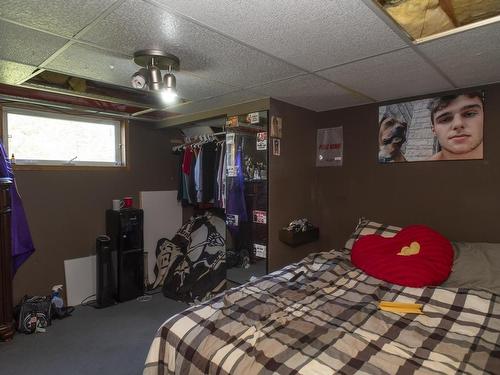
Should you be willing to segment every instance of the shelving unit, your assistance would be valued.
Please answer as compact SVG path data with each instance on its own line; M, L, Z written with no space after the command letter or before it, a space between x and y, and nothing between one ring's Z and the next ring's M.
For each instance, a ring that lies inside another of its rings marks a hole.
M246 212L246 220L237 219L233 218L230 203L227 212L230 221L238 220L238 226L228 226L228 230L233 236L233 241L237 251L245 250L250 253L250 267L256 270L254 276L261 276L267 272L268 220L268 154L269 150L268 127L268 114L266 110L256 113L229 117L226 123L227 168L226 173L227 198L231 193L231 189L235 186L234 179L243 179L238 182L243 185L244 207L239 207L240 212ZM237 157L242 158L238 166ZM266 261L266 266L262 267L262 261ZM253 267L256 263L260 267Z

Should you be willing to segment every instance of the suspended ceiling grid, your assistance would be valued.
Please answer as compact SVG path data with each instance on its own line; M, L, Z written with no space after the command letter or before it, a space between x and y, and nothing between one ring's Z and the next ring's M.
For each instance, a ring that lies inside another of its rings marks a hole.
M178 88L180 95L191 102L167 108L169 112L183 115L210 109L218 105L228 105L269 96L316 111L321 111L500 81L500 70L496 67L500 57L500 23L494 23L415 45L371 0L256 0L248 2L228 0L86 0L54 0L41 2L36 0L3 0L0 4L0 82L19 85L28 79L36 69L45 69L129 88L130 77L137 69L131 58L135 50L146 48L160 48L179 56L182 70L178 74Z

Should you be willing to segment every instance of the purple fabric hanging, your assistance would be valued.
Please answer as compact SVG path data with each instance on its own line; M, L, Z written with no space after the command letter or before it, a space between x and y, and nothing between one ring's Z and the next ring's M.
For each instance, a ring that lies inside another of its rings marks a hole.
M13 268L13 276L17 270L24 262L35 250L21 199L17 191L12 167L7 154L1 141L0 142L0 177L9 177L13 179L14 183L11 189L11 237Z

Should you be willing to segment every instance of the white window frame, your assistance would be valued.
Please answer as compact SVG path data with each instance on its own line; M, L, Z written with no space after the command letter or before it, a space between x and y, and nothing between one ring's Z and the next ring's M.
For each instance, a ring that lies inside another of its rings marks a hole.
M15 114L54 119L84 122L95 124L112 125L115 127L115 152L116 162L102 162L71 160L52 160L30 159L21 159L15 158L15 165L32 166L60 166L71 167L75 166L96 167L126 167L125 137L125 121L112 118L90 117L78 115L57 113L55 112L15 107L1 106L2 116L2 136L4 147L8 155L11 156L8 139L9 135L8 122L8 114Z

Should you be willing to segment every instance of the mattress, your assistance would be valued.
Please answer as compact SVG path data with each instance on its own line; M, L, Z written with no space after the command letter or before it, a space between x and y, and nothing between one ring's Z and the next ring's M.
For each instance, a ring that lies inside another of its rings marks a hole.
M436 287L412 288L395 285L373 278L353 266L347 251L329 251L310 255L303 260L244 285L230 290L201 305L194 306L167 320L158 330L146 360L143 374L331 374L336 373L397 374L453 374L458 373L479 374L500 372L500 296L481 290ZM423 304L423 314L400 314L379 310L378 303L382 300Z

